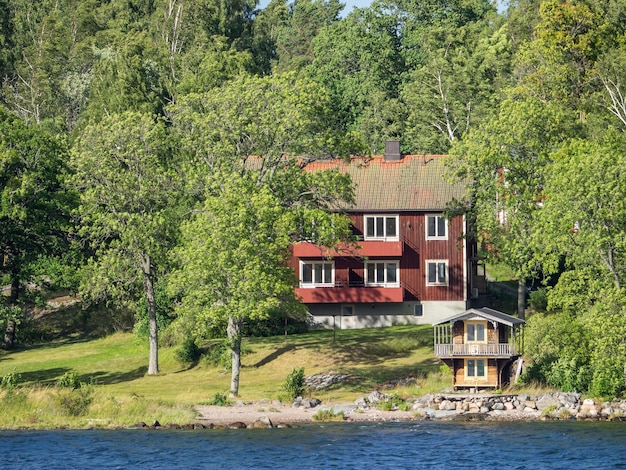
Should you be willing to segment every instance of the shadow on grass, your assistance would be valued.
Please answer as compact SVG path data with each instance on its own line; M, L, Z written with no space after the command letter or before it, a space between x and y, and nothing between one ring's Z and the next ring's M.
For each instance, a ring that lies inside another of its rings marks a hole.
M376 366L361 368L346 368L341 371L353 378L351 381L336 384L324 389L325 392L331 391L335 388L349 389L355 392L366 393L375 390L382 390L386 389L385 385L400 378L415 378L417 381L426 379L431 374L438 373L441 364L437 360L429 359L410 365L406 365L395 367L380 367Z
M131 381L144 377L147 374L148 366L142 366L130 371L115 373L100 371L93 373L88 376L81 376L81 379L88 383L92 381L100 385L108 385Z
M20 385L54 385L61 376L71 370L70 368L62 367L26 372L20 372Z
M275 360L283 354L290 351L295 349L297 347L292 344L278 349L256 363L251 366L251 367L255 368L264 366Z

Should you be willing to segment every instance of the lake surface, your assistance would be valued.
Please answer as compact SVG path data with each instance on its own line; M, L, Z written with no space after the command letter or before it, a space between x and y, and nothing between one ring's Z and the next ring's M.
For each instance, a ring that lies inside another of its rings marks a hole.
M456 469L595 469L626 468L626 423L562 422L461 423L440 422L417 422L413 423L345 423L307 424L293 429L172 431L164 430L0 431L0 469L139 468L154 469L192 468L197 469L379 469Z

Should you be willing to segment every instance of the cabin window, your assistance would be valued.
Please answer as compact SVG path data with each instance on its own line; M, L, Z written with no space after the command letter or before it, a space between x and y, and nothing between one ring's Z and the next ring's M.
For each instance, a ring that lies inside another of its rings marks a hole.
M447 219L442 215L426 215L426 239L447 239Z
M486 322L482 322L468 321L465 325L465 335L466 333L465 341L469 343L470 342L475 342L486 343Z
M399 287L399 261L377 261L375 262L371 262L365 263L366 285L372 285L390 287Z
M427 282L428 285L448 285L448 260L426 260Z
M396 241L399 240L398 225L399 227L399 219L397 215L381 215L377 216L364 216L365 234L364 239L392 240Z
M313 261L311 262L301 262L300 267L300 283L301 287L311 287L322 286L326 287L334 285L334 264L332 261L328 262L318 261Z
M486 379L486 374L485 359L466 359L466 378L479 378Z

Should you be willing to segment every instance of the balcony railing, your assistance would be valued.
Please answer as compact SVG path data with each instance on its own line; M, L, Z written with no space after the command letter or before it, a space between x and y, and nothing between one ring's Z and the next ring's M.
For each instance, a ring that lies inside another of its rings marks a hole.
M517 355L515 344L503 343L497 343L495 344L435 344L435 355L439 357L466 356L493 356L508 357Z

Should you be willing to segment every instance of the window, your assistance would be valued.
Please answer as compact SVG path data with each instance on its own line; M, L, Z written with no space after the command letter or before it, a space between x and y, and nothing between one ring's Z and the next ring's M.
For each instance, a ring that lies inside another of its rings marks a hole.
M399 277L398 273L399 265L398 261L378 261L372 262L365 263L366 285L395 286L399 286Z
M426 239L447 239L447 220L441 215L427 215L426 218Z
M447 260L430 260L426 262L427 278L427 285L448 285L448 264Z
M466 342L486 342L486 322L474 322L470 321L465 323L466 337Z
M301 262L300 268L301 272L300 278L302 287L329 286L334 286L334 262L329 262L315 261L313 262Z
M365 216L365 230L364 239L370 239L397 240L399 239L398 230L398 216L384 216Z
M466 377L471 378L479 378L486 379L486 374L485 359L466 359Z
M423 310L423 305L421 304L415 304L414 307L414 316L418 317L422 317L424 313Z
M354 306L352 305L342 305L341 308L341 315L344 316L352 316L354 313Z

